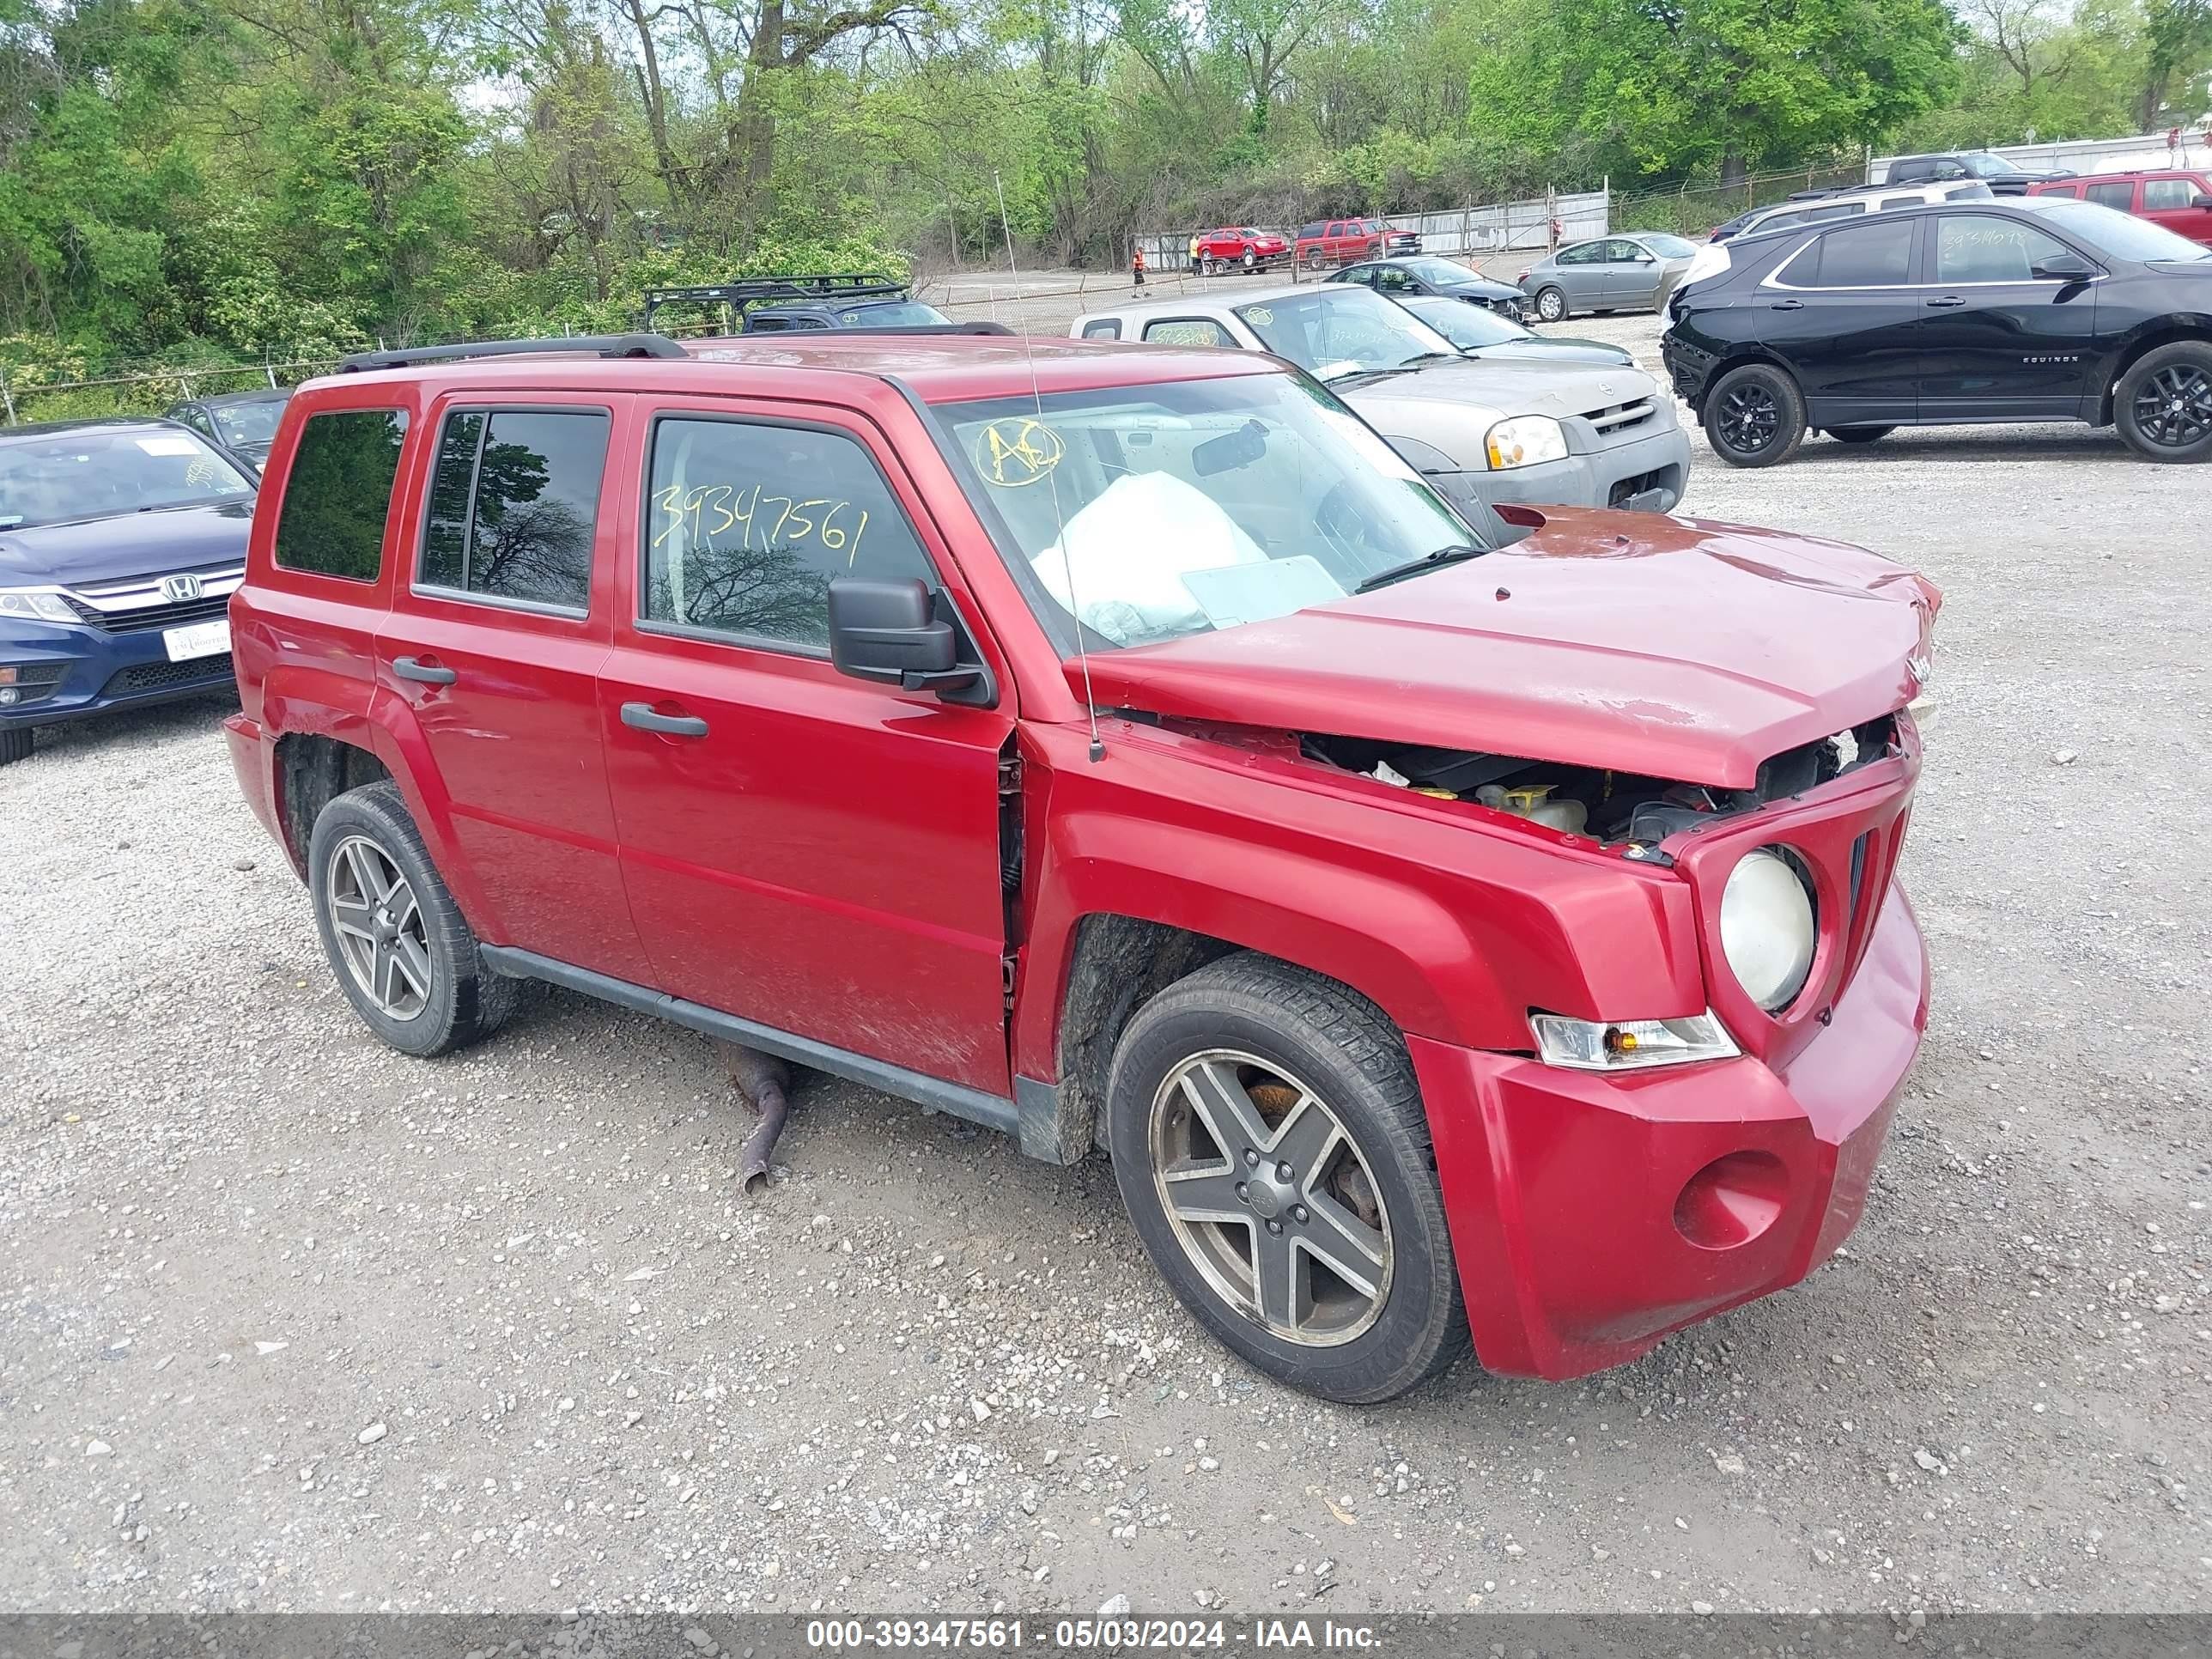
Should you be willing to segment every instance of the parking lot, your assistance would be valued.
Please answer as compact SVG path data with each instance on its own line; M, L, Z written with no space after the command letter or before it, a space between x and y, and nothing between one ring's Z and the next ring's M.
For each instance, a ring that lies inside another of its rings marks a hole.
M384 1049L354 1018L325 966L304 894L238 795L210 701L54 732L0 777L0 903L11 946L0 1002L8 1107L0 1126L0 1606L69 1609L1091 1608L1122 1593L1139 1609L2200 1609L2211 1607L2212 1143L2205 1134L2212 890L2195 835L2212 759L2204 575L2212 505L2203 476L2135 462L2111 433L2057 428L1904 433L1868 447L1814 439L1791 466L1735 473L1698 447L1683 512L1860 541L1925 571L1945 589L1928 761L1904 872L1935 953L1935 1015L1865 1220L1844 1254L1800 1288L1692 1328L1626 1369L1562 1386L1496 1380L1469 1364L1395 1406L1338 1408L1257 1379L1204 1337L1143 1261L1102 1160L1066 1170L1022 1159L1011 1142L820 1076L803 1080L769 1190L749 1202L733 1176L750 1122L701 1037L552 991L485 1048L432 1063ZM1657 319L1577 319L1557 331L1620 340L1656 370ZM1073 309L1036 278L1000 317L1060 332Z

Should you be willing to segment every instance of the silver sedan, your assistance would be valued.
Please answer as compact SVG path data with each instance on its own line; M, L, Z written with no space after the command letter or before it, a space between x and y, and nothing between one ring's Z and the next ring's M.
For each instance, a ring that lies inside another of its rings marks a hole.
M1695 245L1670 233L1656 232L1613 234L1565 245L1518 276L1516 283L1531 300L1535 316L1553 323L1577 313L1626 310L1659 310L1698 250Z

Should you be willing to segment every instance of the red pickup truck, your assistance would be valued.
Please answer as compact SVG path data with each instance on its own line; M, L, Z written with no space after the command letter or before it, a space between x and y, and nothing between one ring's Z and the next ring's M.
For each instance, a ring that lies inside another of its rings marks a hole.
M1256 1367L1340 1401L1390 1398L1473 1349L1493 1370L1562 1379L1634 1358L1672 1329L1802 1279L1854 1227L1928 1008L1922 937L1895 875L1921 753L1914 720L1938 594L1912 573L1854 547L1653 515L1505 508L1492 546L1347 407L1265 355L989 338L823 337L693 346L643 336L373 356L297 390L275 441L231 625L242 702L228 738L244 794L303 879L337 983L372 1032L418 1056L486 1037L529 978L567 987L1005 1131L1030 1156L1063 1164L1106 1149L1139 1239L1199 1322Z

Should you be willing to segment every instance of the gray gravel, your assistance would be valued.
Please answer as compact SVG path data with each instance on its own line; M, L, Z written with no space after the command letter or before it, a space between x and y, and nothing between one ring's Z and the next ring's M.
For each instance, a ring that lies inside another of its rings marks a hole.
M1818 441L1779 472L1733 473L1701 454L1688 510L1860 540L1923 568L1946 588L1931 751L1906 867L1939 971L1936 1016L1865 1221L1844 1256L1802 1287L1680 1334L1638 1365L1569 1386L1501 1382L1468 1367L1391 1407L1338 1409L1255 1378L1203 1338L1144 1266L1102 1164L1064 1172L1022 1160L1008 1142L820 1077L803 1079L769 1194L746 1203L732 1173L749 1124L701 1038L550 992L489 1047L434 1064L382 1050L352 1018L320 958L303 895L237 796L210 701L55 734L0 777L0 1605L10 1608L1075 1608L1126 1595L1138 1609L2212 1608L2205 1036L2212 895L2194 839L2207 805L2205 559L2212 496L2198 476L2135 464L2109 434L2057 429L1907 434L1862 451ZM1651 319L1574 323L1656 356Z

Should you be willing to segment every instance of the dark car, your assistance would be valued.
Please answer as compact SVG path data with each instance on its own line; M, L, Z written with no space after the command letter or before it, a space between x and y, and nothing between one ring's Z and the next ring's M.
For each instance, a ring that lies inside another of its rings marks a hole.
M907 284L878 273L848 273L740 279L725 283L647 290L645 310L645 327L654 328L659 311L672 306L709 319L703 330L696 325L684 331L717 335L859 329L875 331L949 327L951 321L933 307L913 299Z
M265 463L283 409L291 394L288 388L261 388L246 392L194 398L173 404L164 417L186 425L258 468Z
M1506 360L1633 367L1634 356L1626 348L1599 341L1538 333L1504 314L1439 295L1394 295L1401 305L1446 337L1463 356L1493 361Z
M1437 295L1470 303L1518 320L1523 315L1527 299L1517 288L1486 278L1465 266L1437 256L1412 256L1373 260L1348 267L1326 278L1332 282L1360 283L1394 299L1418 295Z
M33 726L228 686L233 678L226 606L242 578L256 484L238 463L190 428L160 419L118 419L0 429L0 764L29 755Z
M1809 426L1848 442L1872 442L1897 426L2071 420L2117 426L2128 446L2148 460L2179 462L2212 459L2212 252L2143 220L2085 202L2038 197L1907 208L1832 224L1755 234L1703 252L1672 300L1662 349L1676 391L1696 409L1717 453L1737 466L1773 465L1795 455Z
M2068 170L2025 169L2002 157L1988 152L1963 152L1901 157L1890 163L1883 184L1925 183L1970 179L1984 182L1996 195L2025 195L2037 183L2074 176Z

